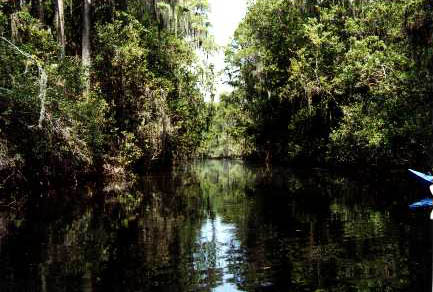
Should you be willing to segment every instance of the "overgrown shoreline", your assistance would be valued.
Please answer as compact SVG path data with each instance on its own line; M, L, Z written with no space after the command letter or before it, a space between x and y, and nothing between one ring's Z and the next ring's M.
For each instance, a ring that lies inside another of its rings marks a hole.
M251 4L245 18L236 31L233 42L226 52L227 72L235 91L221 97L222 104L219 108L218 128L229 134L229 141L221 145L228 145L234 141L241 145L240 153L264 160L278 162L310 162L321 165L386 167L390 165L400 167L413 165L431 168L433 144L432 105L433 85L433 55L431 49L433 29L433 11L431 2L423 0L399 1L284 1L258 0Z
M213 89L206 85L214 74L208 65L196 52L210 53L216 49L207 27L207 1L156 1L143 3L139 1L116 1L110 4L85 0L49 0L43 1L9 1L0 3L0 185L16 185L28 181L35 181L44 185L61 177L75 185L79 177L92 176L96 173L109 177L126 177L138 166L143 169L151 168L156 163L168 164L174 159L182 159L195 156L204 137L209 117L209 105L204 102L204 94L211 94Z
M84 178L99 176L127 181L137 173L189 159L208 157L232 157L269 163L338 169L357 168L431 168L433 146L432 103L433 89L433 56L432 51L433 17L431 4L425 0L397 1L319 1L301 2L258 0L251 4L230 45L226 50L227 75L234 90L221 96L218 103L205 102L205 96L214 97L217 72L201 55L211 54L218 49L209 33L208 4L206 0L175 1L116 1L108 4L86 0L60 0L26 1L1 2L0 11L0 191L35 183L45 187L58 180L75 185Z

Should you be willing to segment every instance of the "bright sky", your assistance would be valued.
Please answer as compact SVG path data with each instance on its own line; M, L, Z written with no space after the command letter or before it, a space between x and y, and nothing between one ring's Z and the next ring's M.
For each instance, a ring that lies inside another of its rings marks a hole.
M247 4L246 5L247 0L209 0L210 11L209 15L209 19L212 25L211 33L215 36L216 43L221 46L226 46L232 38L234 32L245 15ZM216 73L224 69L224 50L211 57L211 62L215 64ZM216 86L217 91L216 95L218 100L219 95L223 92L226 91L230 92L232 90L230 86L222 84L223 75Z

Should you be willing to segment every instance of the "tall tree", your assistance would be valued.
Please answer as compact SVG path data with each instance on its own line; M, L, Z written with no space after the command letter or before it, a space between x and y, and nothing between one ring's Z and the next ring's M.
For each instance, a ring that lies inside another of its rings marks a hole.
M128 7L128 0L120 0L118 4L119 5L119 9L123 11L127 11Z
M55 22L56 20L57 34L57 38L59 43L61 47L61 57L63 58L65 54L65 47L66 39L65 41L64 22L64 1L62 0L56 0L56 17Z
M42 22L44 22L44 15L43 4L43 0L32 0L31 3L31 11L33 16L37 18Z
M91 63L90 50L90 16L91 4L91 0L84 0L83 15L82 41L82 62L85 72L86 86L85 91L85 95L87 95L89 91L90 85L90 79L89 81L90 76L89 67Z

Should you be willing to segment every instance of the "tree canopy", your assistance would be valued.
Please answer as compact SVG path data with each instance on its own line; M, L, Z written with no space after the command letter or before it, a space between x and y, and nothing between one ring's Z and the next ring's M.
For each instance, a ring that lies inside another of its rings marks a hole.
M0 171L6 175L12 170L16 173L10 178L50 176L97 170L110 174L121 174L136 167L147 168L153 165L194 156L203 138L209 113L204 97L212 88L204 86L213 73L197 52L210 53L216 48L208 31L210 25L207 19L207 0L163 1L138 1L45 0L41 1L4 1L0 3L0 96Z
M17 185L24 180L35 179L43 185L50 184L48 177L65 176L74 183L80 174L99 173L124 176L131 171L193 157L239 157L281 162L341 165L374 165L379 166L420 164L427 166L432 163L433 67L432 49L433 17L431 2L424 0L396 1L288 1L258 0L250 2L247 14L236 31L232 43L226 50L227 74L234 91L221 96L219 103L205 102L205 96L214 97L216 73L205 57L218 49L209 30L207 0L122 1L92 0L1 1L0 6L0 165L1 185Z
M244 136L250 137L252 154L262 159L292 161L310 161L315 163L389 165L426 162L431 164L432 136L432 49L432 9L429 1L280 1L258 0L251 3L247 15L237 30L225 58L231 63L227 70L235 90L231 95L232 103L239 105L240 113L252 121L244 131Z

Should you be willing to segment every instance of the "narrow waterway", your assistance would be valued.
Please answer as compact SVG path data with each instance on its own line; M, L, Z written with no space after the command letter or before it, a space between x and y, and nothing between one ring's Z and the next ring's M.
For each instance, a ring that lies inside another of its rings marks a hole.
M378 178L370 180L335 174L324 170L293 170L250 165L242 161L210 160L181 165L168 172L140 178L134 186L126 189L115 185L106 185L102 191L86 186L80 194L52 191L42 199L34 199L18 210L3 208L0 219L0 291L430 291L432 287L432 224L430 220L430 210L409 210L408 204L429 195L401 172L392 179Z

